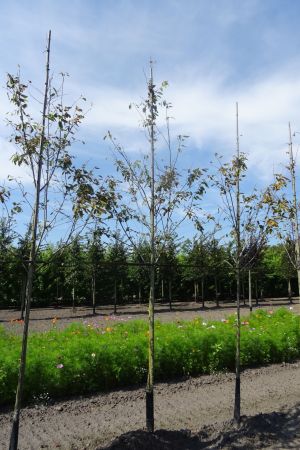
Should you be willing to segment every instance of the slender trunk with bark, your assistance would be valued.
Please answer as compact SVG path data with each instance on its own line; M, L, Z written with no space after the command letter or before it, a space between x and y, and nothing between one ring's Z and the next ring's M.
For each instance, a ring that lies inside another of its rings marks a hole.
M260 291L260 300L262 301L264 299L264 295L263 288L261 288Z
M17 386L10 438L9 450L17 450L18 448L19 427L22 395L23 391L26 365L27 345L31 302L32 296L33 280L35 269L37 246L40 204L41 184L42 176L43 154L45 142L45 134L46 114L48 101L49 79L50 46L51 40L51 31L49 31L47 49L46 74L42 118L42 125L38 156L37 174L35 188L35 195L32 219L32 229L30 247L30 251L26 289L25 311L24 324L22 339L22 344L19 369L18 382Z
M23 320L24 320L25 305L26 297L26 293L27 275L28 277L27 272L25 275L24 273L22 280L21 297L21 310L20 319Z
M248 272L248 286L249 302L249 309L251 313L252 311L252 288L251 273L251 269L249 269Z
M150 107L150 157L151 165L150 169L151 181L150 192L151 190L150 209L150 245L151 249L150 266L150 284L149 307L149 327L148 350L148 371L146 391L146 425L148 432L154 433L154 313L155 291L155 161L154 159L155 149L155 94L154 90L152 61L150 67L151 72L148 87L148 96Z
M256 302L256 306L258 306L258 288L257 277L255 280L255 294Z
M57 276L56 281L56 303L58 307L59 292L59 279Z
M169 301L169 308L171 312L172 309L172 284L171 280L169 280L168 285Z
M75 303L75 297L76 299L75 291L75 287L73 284L72 293L72 312L74 313L76 312Z
M95 272L93 272L92 279L92 299L93 315L97 314L96 313L96 276Z
M216 306L219 307L219 302L218 287L217 278L215 275L215 290L216 302Z
M117 280L115 277L114 284L114 314L118 313L117 312Z
M298 210L297 198L296 187L295 163L295 161L293 154L293 144L292 140L291 127L289 122L289 136L290 140L289 144L290 166L291 181L292 185L293 205L293 216L292 220L294 232L295 240L296 267L297 272L298 286L298 298L300 303L300 238L299 233Z
M245 290L244 275L242 275L242 289L243 303L245 307L246 305L246 301Z
M292 293L291 284L291 280L289 277L288 282L288 296L289 302L292 304L293 303L292 298Z
M240 160L239 137L239 125L238 106L238 102L236 105L236 114L237 148L237 161L236 192L236 221L235 225L236 241L236 283L237 287L236 298L237 305L236 306L237 310L236 329L236 345L235 368L235 388L234 411L234 419L238 425L240 422L240 405L241 401L240 382L240 329L241 325L240 320L240 259L241 252L240 231Z
M205 306L204 291L204 278L202 275L201 282L201 287L202 303L202 307L204 310Z
M162 302L164 302L164 281L162 278L161 283L161 294Z

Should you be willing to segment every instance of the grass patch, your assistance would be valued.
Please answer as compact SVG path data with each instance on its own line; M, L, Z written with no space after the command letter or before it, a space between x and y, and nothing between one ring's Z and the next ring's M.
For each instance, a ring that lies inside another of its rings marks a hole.
M145 382L147 371L147 323L143 321L132 321L125 323L118 323L113 326L106 327L95 322L91 325L73 324L63 331L57 331L54 324L53 330L45 333L34 333L29 336L24 401L30 401L36 398L52 398L107 390L118 387L128 386ZM178 321L174 323L156 323L155 344L156 357L155 364L155 380L167 380L179 376L207 374L234 369L236 321L234 315L224 321L213 321L206 323L200 317L191 321ZM259 310L242 320L241 347L241 363L243 368L264 364L284 362L290 362L300 357L300 318L284 308L272 313ZM0 327L0 404L7 404L13 401L16 389L21 343L21 337L6 332Z

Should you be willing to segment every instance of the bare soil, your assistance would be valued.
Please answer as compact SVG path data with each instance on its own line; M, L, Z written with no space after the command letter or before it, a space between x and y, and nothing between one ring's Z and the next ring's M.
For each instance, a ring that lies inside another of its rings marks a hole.
M190 449L265 449L300 449L300 362L292 364L284 364L246 370L242 375L242 422L239 428L232 422L234 387L234 375L230 373L205 376L155 385L155 434L149 434L143 428L145 424L145 393L141 387L85 397L78 397L58 402L38 398L36 403L23 409L21 416L19 448L23 450L51 449L72 450L90 449L94 450L159 449L169 450ZM53 318L57 328L63 328L73 322L93 323L94 321L107 323L147 317L147 305L131 305L119 307L117 315L113 315L111 307L99 307L95 318L88 307L77 308L75 315L70 308L50 308L31 310L30 331L47 331L53 327ZM156 305L156 318L162 321L186 320L201 316L205 320L219 320L235 312L234 304L222 304L218 309L213 302L207 302L205 310L198 304L177 302L170 313L167 305ZM19 316L19 311L1 310L0 321L8 330L18 334L22 332L22 324L15 321ZM2 409L0 413L0 449L7 449L10 429L11 411ZM281 306L292 307L295 313L300 313L299 301L291 306L285 298L261 302L259 307L273 310ZM241 313L248 314L246 306Z
M152 435L143 430L145 423L145 405L144 390L140 388L114 391L106 394L77 398L46 405L40 404L24 408L21 415L19 448L23 450L49 449L76 450L93 449L120 450L132 449L139 450L162 449L166 450L187 449L258 449L300 449L300 363L276 365L247 370L242 373L242 409L243 419L239 429L232 422L234 383L234 374L219 374L188 379L170 383L160 383L155 388L155 406L156 432ZM1 411L0 416L0 449L7 449L10 427L11 411Z
M62 329L74 322L105 324L117 321L126 321L136 319L147 319L148 315L147 305L126 305L118 306L117 314L113 314L113 306L108 306L98 307L94 317L91 308L85 307L77 307L74 313L71 308L64 307L62 308L40 308L32 309L29 331L32 332L43 332L49 330L54 326L53 318L57 329ZM217 309L215 302L207 301L204 310L201 304L194 302L174 302L170 312L168 304L156 304L155 309L155 314L156 320L162 321L189 320L199 316L206 320L220 320L228 315L235 314L235 307L234 303L220 303L220 307ZM22 332L22 323L17 321L20 317L20 312L16 310L7 309L5 310L0 310L0 323L7 329L17 334ZM270 310L274 310L280 307L292 308L293 312L300 315L300 305L298 299L291 305L287 299L268 299L259 302L258 308ZM249 315L249 309L247 305L242 307L241 311L243 315Z

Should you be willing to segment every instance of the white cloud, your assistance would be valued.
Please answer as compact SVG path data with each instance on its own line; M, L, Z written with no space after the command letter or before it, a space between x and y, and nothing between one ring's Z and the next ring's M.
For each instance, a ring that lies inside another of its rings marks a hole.
M257 36L252 27L256 20L266 25L259 29L260 46L276 52L274 41L278 46L283 35L280 31L289 25L283 25L281 30L275 29L266 19L268 7L258 0L245 0L242 8L238 8L235 0L213 2L193 1L184 6L180 0L165 1L159 15L150 2L125 1L107 7L101 2L91 6L77 0L71 8L62 2L9 2L2 10L2 24L0 34L6 40L8 52L0 64L9 64L4 70L10 70L12 61L24 65L24 76L38 81L42 87L44 60L42 50L45 46L47 29L53 28L53 49L51 60L57 69L69 71L74 78L66 81L70 99L82 93L94 104L83 124L81 133L82 139L93 141L93 146L98 148L106 131L110 129L119 141L131 152L137 153L145 148L145 141L136 116L127 106L133 101L137 101L144 95L142 66L151 54L159 61L155 69L160 79L162 74L171 83L166 95L173 104L174 132L191 135L190 146L197 150L200 158L209 159L214 152L230 155L235 149L235 102L239 101L240 113L241 149L249 153L249 165L252 175L258 182L270 180L273 169L277 170L279 163L284 160L287 138L287 124L290 119L294 129L298 129L300 106L300 83L297 79L298 68L296 59L293 67L283 60L277 73L270 73L265 65L260 73L257 42L253 40L253 47L243 47L243 43ZM22 176L22 170L11 165L9 158L12 148L5 140L0 126L2 149L0 153L0 178L12 170ZM249 75L240 71L233 57L235 52L247 55L247 61L257 68ZM87 155L96 159L91 162L97 165L98 150L89 150ZM5 97L2 90L0 106L0 113L3 117L7 105L3 106ZM138 88L134 87L139 76L140 80Z
M300 83L296 77L291 77L288 67L286 70L242 87L226 87L225 81L220 77L211 79L196 77L187 84L177 81L171 82L165 96L173 103L172 113L175 119L171 125L176 134L187 134L191 137L189 145L196 148L203 157L210 151L209 159L216 152L228 156L233 153L235 146L235 102L239 101L239 112L241 140L241 149L249 154L249 167L257 181L271 181L273 170L278 170L280 162L285 162L288 137L288 122L291 121L293 130L300 129ZM127 107L133 101L139 101L143 93L126 89L121 89L110 86L91 86L86 89L88 99L93 99L93 106L86 116L81 133L84 140L86 134L94 137L91 139L101 143L104 133L109 129L125 148L133 153L142 151L147 144L140 126L138 115ZM10 171L19 176L24 172L20 169L8 162L13 147L1 137L0 172L1 179ZM80 91L74 82L70 87L70 94ZM97 164L97 160L91 162Z

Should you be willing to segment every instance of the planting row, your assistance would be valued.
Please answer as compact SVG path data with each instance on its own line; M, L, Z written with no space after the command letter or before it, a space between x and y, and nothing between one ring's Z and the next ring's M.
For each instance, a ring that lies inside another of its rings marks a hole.
M63 331L56 330L56 324L53 320L53 330L46 333L34 333L29 337L24 400L29 401L43 400L71 395L103 391L118 387L128 386L145 382L147 371L147 321L135 321L108 326L104 326L96 321L86 324L74 324ZM179 321L172 323L156 323L155 342L155 380L167 380L180 376L192 376L230 370L234 370L236 322L235 315L221 321L204 322L200 317L190 322ZM275 312L258 310L247 318L242 318L241 346L241 366L246 367L271 363L292 361L300 357L300 318L284 308ZM21 343L20 337L6 332L0 328L0 404L12 403L16 390Z

